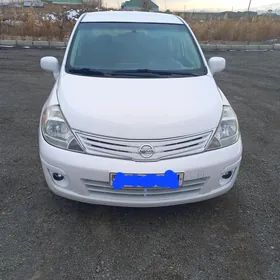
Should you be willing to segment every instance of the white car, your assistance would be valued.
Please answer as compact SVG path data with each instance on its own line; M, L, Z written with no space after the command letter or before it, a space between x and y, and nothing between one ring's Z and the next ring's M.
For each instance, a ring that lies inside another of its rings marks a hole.
M41 163L46 181L50 189L56 194L66 198L87 203L131 207L156 207L192 203L217 197L229 191L235 183L242 158L242 144L238 122L235 112L213 78L213 74L224 70L226 63L224 58L214 56L207 62L194 34L185 21L179 17L163 13L110 11L104 12L85 13L78 19L70 37L61 66L55 57L43 57L40 62L43 69L53 73L55 80L53 88L42 110L39 132L39 144Z

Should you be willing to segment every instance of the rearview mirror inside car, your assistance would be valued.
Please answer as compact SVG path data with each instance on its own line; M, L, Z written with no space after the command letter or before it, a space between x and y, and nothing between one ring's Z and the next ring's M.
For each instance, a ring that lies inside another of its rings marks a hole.
M208 63L211 73L214 74L220 72L222 72L226 67L226 60L224 58L220 57L214 57L210 58L210 59Z
M54 57L50 56L46 56L46 57L41 58L40 63L40 65L42 69L53 73L54 78L57 79L57 78L59 74L60 68L58 59Z

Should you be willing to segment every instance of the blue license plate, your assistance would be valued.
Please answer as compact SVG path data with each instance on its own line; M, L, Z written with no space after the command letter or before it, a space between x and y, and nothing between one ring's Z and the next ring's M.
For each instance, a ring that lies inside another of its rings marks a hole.
M168 169L165 173L157 174L134 174L118 172L116 173L110 173L110 184L113 188L118 190L132 188L168 188L175 189L181 187L183 183L184 177L184 173L182 172L176 173Z

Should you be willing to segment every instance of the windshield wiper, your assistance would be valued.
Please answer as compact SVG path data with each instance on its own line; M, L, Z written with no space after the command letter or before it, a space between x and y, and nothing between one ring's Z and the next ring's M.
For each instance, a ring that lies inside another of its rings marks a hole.
M187 72L183 70L176 70L172 71L164 70L143 69L137 69L135 70L122 70L116 71L112 74L116 75L121 74L129 75L146 74L153 76L159 77L164 76L184 76L193 77L200 76L196 74L191 72Z
M187 72L186 70L170 70L172 71L166 70L161 70L143 69L137 69L136 71L140 73L152 73L160 75L169 76L177 75L180 76L191 76L195 77L196 76L200 76L196 74L191 72Z
M125 77L172 77L177 76L184 77L195 77L200 75L197 75L197 74L183 70L176 70L172 71L164 70L142 69L128 70L116 70L110 71L106 70L106 71L96 69L86 68L81 68L73 67L67 69L69 73L78 74L87 76L106 77L114 77L112 76L118 77L116 76Z
M89 68L69 68L68 71L70 73L76 74L80 74L88 76L99 76L103 77L107 76L111 76L110 73L109 73L102 71Z

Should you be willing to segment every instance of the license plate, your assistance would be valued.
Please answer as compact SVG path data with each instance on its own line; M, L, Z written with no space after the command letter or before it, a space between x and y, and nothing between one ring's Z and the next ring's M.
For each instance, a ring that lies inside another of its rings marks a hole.
M176 172L179 184L179 187L182 187L184 179L184 172ZM117 173L116 172L112 172L109 174L110 180L110 186L113 187L113 182ZM150 175L148 174L138 174L126 173L122 173L126 176L133 176L131 175L143 176ZM135 186L127 185L126 185L121 189L126 189L135 188ZM166 174L162 173L158 173L160 174L154 174L157 176L163 176ZM162 187L161 187L156 185L152 188L164 188ZM142 186L141 186L137 186L139 188L146 188Z

